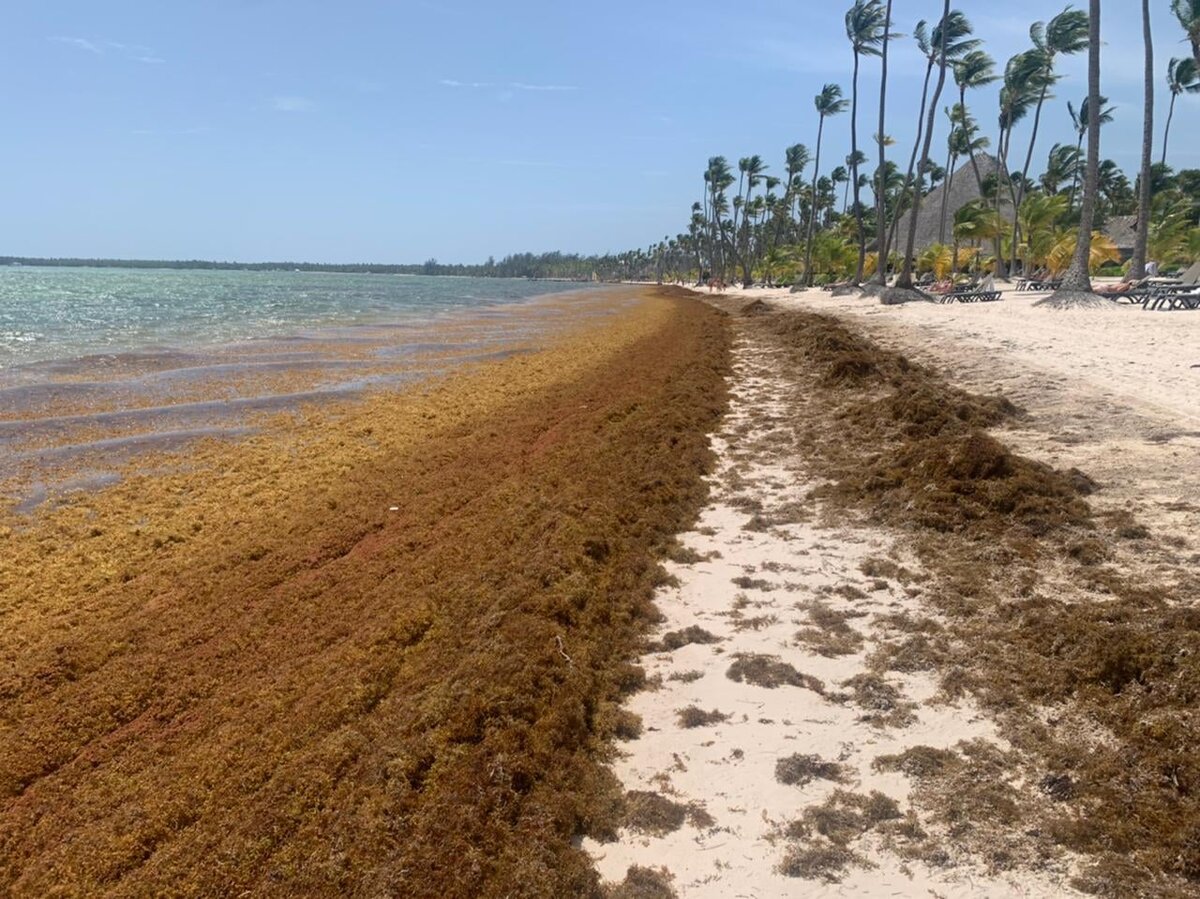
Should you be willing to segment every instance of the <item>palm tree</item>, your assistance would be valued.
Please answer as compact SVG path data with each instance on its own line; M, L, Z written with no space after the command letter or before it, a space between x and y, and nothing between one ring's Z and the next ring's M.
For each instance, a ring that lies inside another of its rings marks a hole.
M919 182L924 172L916 175L915 168L924 133L929 86L934 68L938 65L940 56L953 63L978 51L981 41L970 38L974 28L962 13L956 10L943 18L930 34L927 21L919 21L914 30L914 38L926 60L926 68L917 120L916 136L905 177L906 190L911 189L915 176ZM937 105L936 98L930 110L929 122L934 122L933 110ZM891 234L894 238L898 224L898 218L892 224ZM984 58L990 63L985 53Z
M876 140L878 145L879 161L878 169L880 181L884 180L887 168L886 157L886 148L889 142L885 133L887 85L888 77L888 50L891 39L891 15L893 0L886 0L881 47L881 74L878 130ZM881 286L886 286L888 268L887 259L886 208L886 195L881 184L876 193L876 216L878 259L876 279Z
M854 210L859 248L858 253L858 262L854 279L855 284L861 284L865 260L865 237L863 221L863 212L860 200L860 184L858 166L857 118L858 106L858 89L860 65L862 56L880 56L886 13L880 0L856 0L845 16L845 29L854 53L851 110L851 174L854 196Z
M1040 65L1036 73L1036 78L1039 95L1035 105L1034 119L1025 163L1021 173L1022 183L1027 182L1037 140L1042 109L1049 96L1049 88L1059 80L1054 68L1056 58L1060 55L1072 55L1087 48L1088 14L1069 7L1046 23L1038 22L1031 27L1030 34L1033 41L1035 58ZM1015 257L1019 225L1014 222L1013 241L1013 261ZM1014 201L1018 209L1023 198L1023 187L1019 187Z
M802 144L795 144L785 149L785 166L786 178L785 195L789 217L794 223L794 212L799 186L799 179L809 160L809 152L806 146Z
M947 141L946 189L942 191L941 206L939 216L939 243L945 243L949 199L950 191L959 159L965 156L970 158L977 185L982 195L982 180L975 158L975 152L988 148L989 142L986 137L977 137L978 125L962 102L944 110L951 124L951 131Z
M1078 112L1070 101L1067 102L1068 110L1074 128L1077 134L1077 151L1079 158L1083 158L1082 144L1087 132L1089 117L1089 102L1087 96L1081 101ZM1101 127L1114 121L1115 107L1104 107L1108 102L1108 97L1100 97L1100 105L1101 109L1100 118ZM1071 204L1073 209L1078 184L1077 179L1073 182L1070 194Z
M1040 179L1041 186L1046 193L1052 195L1058 193L1062 185L1069 181L1073 182L1077 180L1082 166L1082 152L1078 148L1056 143L1050 152L1046 169Z
M944 0L944 10L939 26L934 32L940 38L938 56L939 77L930 106L928 120L926 125L920 163L917 171L919 177L924 175L928 166L937 106L944 88L949 61L947 56L952 28L950 4L950 0ZM922 197L920 190L914 190L910 221L901 273L897 281L897 287L903 289L913 289L913 260L918 220ZM967 34L970 27L967 23Z
M1168 67L1168 84L1171 94L1171 100L1164 135L1162 165L1165 166L1167 161L1167 148L1176 100L1181 94L1188 93L1192 94L1200 93L1200 66L1194 58L1172 58Z
M867 161L867 156L861 151L857 151L847 155L844 161L846 169L852 169L856 166L863 166ZM851 179L848 171L844 180L845 186L842 207L842 214L845 215L850 211L850 201ZM865 184L865 175L859 175L859 181Z
M1088 31L1088 81L1089 115L1087 149L1087 165L1080 214L1080 227L1073 258L1062 280L1061 287L1050 297L1040 302L1053 308L1067 308L1073 306L1093 306L1107 302L1092 292L1090 276L1092 230L1094 225L1099 176L1100 124L1100 0L1089 0Z
M1013 56L1006 65L999 97L999 130L997 146L997 158L999 162L998 187L1006 187L1009 199L1015 211L1018 207L1018 196L1008 159L1012 135L1015 127L1036 104L1041 93L1040 84L1043 68L1041 55L1035 50L1028 50ZM999 236L995 242L996 258L996 273L998 277L1006 277L1005 264ZM996 209L999 213L1002 194L998 188L995 194Z
M843 98L841 86L835 84L825 84L821 92L814 98L814 104L819 116L819 122L813 172L812 191L808 221L805 259L804 280L805 286L812 286L811 264L815 223L817 214L817 182L819 175L824 123L826 118L844 112L848 104Z
M846 166L836 166L830 174L830 179L835 188L839 185L845 185L848 192L849 176Z
M722 156L710 158L704 176L706 187L705 199L709 234L709 256L710 264L714 270L713 275L723 280L727 269L725 249L726 241L724 216L728 213L728 200L725 192L733 183L734 179L726 158Z
M990 206L984 198L980 197L965 204L954 213L953 234L954 240L953 255L956 267L959 254L959 245L962 240L967 240L977 248L986 240L996 238L1002 231L1002 221L997 213Z
M1142 11L1145 60L1144 79L1144 115L1141 165L1139 177L1139 199L1137 228L1135 238L1135 247L1130 270L1131 277L1139 279L1145 277L1145 269L1149 228L1151 195L1150 190L1150 172L1152 164L1154 130L1153 117L1154 95L1154 57L1149 0L1142 0Z
M734 215L732 225L732 231L735 242L735 254L742 270L744 288L752 285L753 252L752 243L754 237L752 224L756 211L751 199L753 189L762 181L766 166L761 156L755 155L739 159L739 189L734 201ZM742 213L741 221L739 225L739 209ZM744 196L741 190L745 187Z
M1200 67L1200 0L1172 0L1171 9L1179 21L1185 32L1191 44L1195 63Z

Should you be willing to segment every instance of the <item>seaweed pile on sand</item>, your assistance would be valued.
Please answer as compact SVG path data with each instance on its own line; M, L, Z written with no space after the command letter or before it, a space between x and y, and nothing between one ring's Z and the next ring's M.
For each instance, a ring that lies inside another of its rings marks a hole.
M1193 565L1147 574L1125 536L1144 529L1094 514L1085 497L1097 486L1080 471L1060 471L1011 451L990 431L1022 415L1002 397L973 395L949 385L938 374L864 338L828 315L764 309L761 304L737 323L780 352L798 385L791 412L795 450L823 486L817 489L827 513L858 517L901 530L934 579L924 594L932 610L946 616L949 656L938 659L945 694L969 691L998 718L1020 761L1012 777L1036 785L1052 802L1037 818L1004 819L1013 830L1080 853L1091 861L1074 885L1103 896L1187 896L1200 890L1200 717L1200 610L1194 605L1200 583ZM921 797L964 840L981 817L998 814L995 803L963 804L967 780L951 782L961 764L923 771Z

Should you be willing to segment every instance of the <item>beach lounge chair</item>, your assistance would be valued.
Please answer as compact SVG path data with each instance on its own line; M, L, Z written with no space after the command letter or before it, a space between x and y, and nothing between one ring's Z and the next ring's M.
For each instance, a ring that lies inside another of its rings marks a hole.
M1180 282L1184 285L1200 285L1200 261L1197 261L1180 276Z
M1001 293L998 291L977 291L968 293L962 293L952 292L941 297L937 300L942 304L951 303L965 303L994 302L1001 299Z
M1200 309L1200 287L1181 285L1173 288L1162 288L1152 291L1142 303L1143 309L1164 311L1193 310Z

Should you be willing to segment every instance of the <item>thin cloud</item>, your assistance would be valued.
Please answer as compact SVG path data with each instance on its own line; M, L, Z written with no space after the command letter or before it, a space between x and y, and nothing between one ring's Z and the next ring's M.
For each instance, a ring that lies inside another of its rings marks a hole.
M68 45L91 53L97 55L102 55L103 52L99 46L92 42L83 38L63 36L54 36L49 38L51 41Z
M127 59L145 64L163 64L166 60L156 55L153 49L139 44L129 44L110 40L94 41L79 37L63 36L51 36L49 40L58 43L64 44L98 56L105 55L108 50L123 56Z
M521 82L509 82L505 83L489 82L471 82L452 79L440 79L439 84L448 87L462 89L501 89L507 92L514 91L537 92L566 92L579 90L577 86L554 84L540 84Z
M312 101L307 98L298 96L277 96L272 99L272 108L280 112L303 112L311 110L314 105Z

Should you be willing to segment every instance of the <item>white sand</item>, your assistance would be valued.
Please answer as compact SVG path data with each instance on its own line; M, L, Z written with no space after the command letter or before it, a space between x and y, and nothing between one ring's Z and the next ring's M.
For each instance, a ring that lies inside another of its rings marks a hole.
M948 840L942 866L904 860L886 849L873 832L850 845L870 866L850 868L839 884L785 877L778 869L789 847L780 830L807 808L819 804L840 785L818 779L802 787L781 785L775 778L776 761L797 752L844 764L848 776L840 788L860 793L880 790L907 810L912 784L904 775L874 771L874 758L918 745L950 748L965 740L984 739L1003 746L994 725L969 704L932 704L937 685L933 675L887 675L917 717L908 727L881 727L862 720L867 711L852 702L834 702L807 688L783 685L773 689L733 681L725 675L737 653L770 654L823 681L827 692L839 692L844 681L866 670L866 656L889 632L875 616L906 611L923 618L918 589L890 580L881 585L859 569L865 558L891 557L914 569L886 532L861 527L830 529L817 524L819 511L809 502L800 509L801 522L747 531L751 516L738 501L758 499L766 514L802 499L810 488L794 461L772 458L769 416L780 413L789 387L761 346L737 345L732 410L714 444L720 456L712 503L684 544L701 554L720 553L709 561L671 566L680 586L662 590L657 602L667 618L663 632L699 625L722 639L715 645L690 645L643 659L649 677L662 677L662 688L637 694L628 707L643 720L643 736L625 744L615 771L627 789L655 791L683 804L701 804L716 822L705 829L688 824L661 839L625 830L616 844L584 843L606 881L620 881L631 864L669 870L682 897L885 896L1074 896L1065 884L1071 860L1053 859L1036 873L988 874L978 861ZM866 638L864 649L852 655L826 659L796 641L795 633L810 623L802 603L818 599L830 608L863 615L848 622ZM685 730L676 711L690 705L729 714L727 722ZM690 682L670 679L673 674L699 671L703 676ZM768 581L765 587L734 584L742 576ZM766 617L753 628L746 621Z

